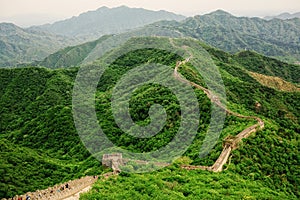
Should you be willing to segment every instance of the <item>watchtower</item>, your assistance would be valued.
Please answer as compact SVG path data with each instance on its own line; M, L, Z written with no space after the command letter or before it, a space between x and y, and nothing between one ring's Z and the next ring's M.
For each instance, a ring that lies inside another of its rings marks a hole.
M120 165L124 165L123 158L122 159L122 154L120 153L116 153L114 154L104 154L102 160L102 165L113 169L114 172L119 172L121 171L119 167Z

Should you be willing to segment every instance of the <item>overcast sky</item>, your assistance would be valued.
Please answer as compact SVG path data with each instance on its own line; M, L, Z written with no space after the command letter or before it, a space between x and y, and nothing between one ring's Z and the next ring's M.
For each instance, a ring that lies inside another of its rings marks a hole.
M187 16L191 16L199 14L204 14L218 9L222 9L238 16L260 16L275 15L284 12L289 12L291 13L300 12L300 0L0 0L0 22L12 22L20 26L27 26L48 23L78 15L83 12L96 9L103 6L114 7L125 5L129 7L140 7L152 10L166 10Z

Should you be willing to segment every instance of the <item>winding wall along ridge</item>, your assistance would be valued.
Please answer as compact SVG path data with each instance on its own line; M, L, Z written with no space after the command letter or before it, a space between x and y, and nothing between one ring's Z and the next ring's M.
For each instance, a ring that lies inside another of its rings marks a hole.
M193 57L191 53L189 52L190 56L191 57L189 57L183 61L178 61L174 70L174 77L181 82L188 84L195 87L196 88L202 90L213 103L222 109L228 114L241 118L248 119L253 119L257 121L257 124L251 126L245 129L236 136L229 140L225 141L224 147L223 150L218 158L212 166L194 166L186 165L181 167L188 170L200 169L207 170L215 172L221 172L223 169L224 164L226 163L232 150L236 149L238 144L243 138L247 138L248 137L253 133L259 130L264 128L264 122L261 118L254 116L245 116L234 112L224 107L219 98L215 95L209 90L208 89L201 86L182 77L178 71L179 67L184 64L190 61ZM170 39L170 43L175 47L174 43L173 43L172 39Z

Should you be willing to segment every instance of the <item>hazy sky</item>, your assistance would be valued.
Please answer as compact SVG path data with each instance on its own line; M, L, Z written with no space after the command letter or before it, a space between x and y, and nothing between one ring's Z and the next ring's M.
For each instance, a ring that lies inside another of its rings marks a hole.
M165 10L189 16L200 14L204 14L218 9L222 9L230 12L238 16L258 16L275 15L284 12L292 12L290 13L300 12L300 0L176 0L99 0L0 0L0 22L12 22L20 26L25 26L34 25L52 22L78 15L89 10L95 10L100 7L104 6L111 7L115 7L123 5L130 7L141 7L152 10Z

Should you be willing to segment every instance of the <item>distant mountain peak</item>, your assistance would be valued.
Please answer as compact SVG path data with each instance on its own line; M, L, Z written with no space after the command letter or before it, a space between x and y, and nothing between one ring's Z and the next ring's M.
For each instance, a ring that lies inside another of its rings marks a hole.
M123 5L115 8L126 8L126 9L130 8L130 7Z
M287 12L285 12L281 14L278 16L287 15L291 15L291 13Z
M180 21L186 18L184 16L165 11L153 11L141 8L131 8L126 6L114 7L116 8L101 7L96 10L86 12L74 17L60 21L50 24L38 26L41 30L47 31L53 33L57 35L61 35L70 37L74 37L74 36L83 38L85 40L93 40L105 35L120 33L126 32L131 29L139 28L159 21L166 20L173 20Z
M284 20L296 18L300 18L300 12L299 12L292 14L287 12L283 12L285 13L282 13L276 16L268 16L264 17L265 20L278 19Z
M5 35L9 34L18 30L22 30L21 28L12 23L11 23L3 22L5 23L0 23L0 35Z
M208 14L211 15L216 15L221 16L219 15L226 16L234 16L228 12L224 11L225 10L217 9L219 10L214 11Z
M1 23L0 22L0 26L3 27L11 27L18 28L18 26L14 25L16 24L5 22Z
M95 11L106 10L111 9L105 6L103 6L99 8Z

